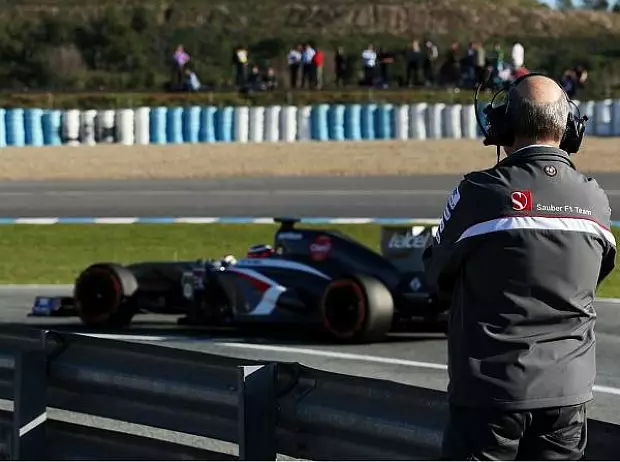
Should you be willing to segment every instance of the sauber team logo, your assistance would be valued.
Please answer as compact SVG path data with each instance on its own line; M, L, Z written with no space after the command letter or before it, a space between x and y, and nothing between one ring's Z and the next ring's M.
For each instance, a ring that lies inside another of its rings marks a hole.
M309 250L310 250L311 257L314 261L318 261L323 260L327 258L332 248L332 244L330 236L318 236L315 240L310 246Z
M532 193L528 190L523 191L513 191L511 194L511 205L513 210L518 211L532 211Z

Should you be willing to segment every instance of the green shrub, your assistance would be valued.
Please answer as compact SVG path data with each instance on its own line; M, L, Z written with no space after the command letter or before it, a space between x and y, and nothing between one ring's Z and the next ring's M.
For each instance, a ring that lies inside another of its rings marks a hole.
M87 0L25 0L4 2L0 14L0 80L4 89L22 92L26 89L54 91L161 92L170 76L170 58L175 45L183 43L192 56L192 65L204 84L221 88L230 87L233 77L231 59L233 47L239 43L247 45L252 64L274 67L282 76L286 76L286 51L299 41L313 41L326 51L326 83L329 88L332 81L332 57L335 46L344 46L357 64L362 49L370 42L389 48L399 54L392 73L396 81L404 76L403 53L413 38L432 37L443 53L454 39L465 45L470 40L498 41L507 47L517 38L526 47L526 64L532 69L544 71L559 77L566 67L583 63L590 71L587 97L609 96L620 83L620 56L616 45L620 36L620 14L601 12L554 12L532 0L497 0L491 6L487 0L410 0L405 3L394 0L314 0L310 4L277 0L221 0L217 1L181 0L166 5L152 0L135 1ZM319 97L347 101L357 97L367 101L367 93L331 94ZM223 104L237 104L244 101L232 92L213 97ZM125 104L119 98L93 96L89 104ZM283 102L282 93L268 96L262 95L256 100ZM295 102L315 101L317 97L299 93L294 95ZM402 96L406 98L426 98L429 93L420 91ZM29 102L35 99L19 94L13 100ZM148 100L168 102L167 98L149 95ZM471 24L484 25L472 37ZM133 101L148 97L132 94L124 97ZM351 76L354 82L361 69L356 64ZM54 96L54 101L66 103L70 97ZM386 93L382 98L400 98Z

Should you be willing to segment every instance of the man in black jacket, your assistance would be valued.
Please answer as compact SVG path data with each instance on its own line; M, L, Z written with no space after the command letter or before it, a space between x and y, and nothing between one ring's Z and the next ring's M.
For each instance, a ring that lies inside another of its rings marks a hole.
M529 76L510 89L505 117L512 130L511 143L504 146L507 157L488 170L467 174L449 198L434 241L424 254L428 281L450 305L448 350L450 419L444 434L443 458L455 460L559 460L578 460L583 456L587 440L585 404L593 398L592 389L595 376L595 313L593 302L598 285L615 267L616 242L610 229L611 211L607 196L596 181L579 173L565 151L559 148L565 132L570 108L567 97L557 83L544 76Z

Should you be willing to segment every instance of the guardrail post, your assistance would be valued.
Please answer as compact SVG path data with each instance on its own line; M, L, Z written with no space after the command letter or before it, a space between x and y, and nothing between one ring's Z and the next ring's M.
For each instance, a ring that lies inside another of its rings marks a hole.
M45 350L26 350L18 352L15 356L13 431L11 442L11 460L47 460L45 423L47 419L47 375Z
M239 366L239 384L238 388L239 396L239 460L268 460L275 461L277 452L276 445L277 406L276 389L276 364L271 364L257 366Z

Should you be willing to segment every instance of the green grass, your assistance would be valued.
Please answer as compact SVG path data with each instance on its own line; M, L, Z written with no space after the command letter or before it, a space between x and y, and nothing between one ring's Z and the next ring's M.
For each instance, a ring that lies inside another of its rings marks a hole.
M184 92L172 93L93 92L57 93L33 92L29 93L5 92L0 93L0 107L74 109L105 109L166 106L230 106L309 105L327 103L331 104L374 103L408 104L419 102L455 104L472 104L474 91L464 91L459 93L443 90L428 90L424 89L414 90L366 90L352 87L343 91L334 90L312 91L285 91L259 92L249 97L235 91L188 93ZM491 95L484 95L485 99Z
M409 104L418 103L473 104L475 92L466 90L457 93L446 90L421 89L413 90L403 89L385 90L377 89L365 90L352 87L347 90L299 91L284 91L264 92L248 97L234 91L187 93L112 92L56 93L34 92L28 93L0 92L0 107L15 108L96 109L106 109L146 107L211 106L253 106L292 105L297 106L323 104L359 104L374 103ZM483 103L488 102L493 95L489 92L482 92L480 98ZM620 97L620 90L613 90L606 97ZM591 92L584 97L600 99L596 92Z
M25 284L30 283L53 284L68 284L73 282L79 271L95 261L110 261L126 263L148 260L164 260L210 258L217 258L228 254L243 255L250 244L271 243L276 225L259 225L187 224L171 225L140 224L136 225L8 225L0 227L0 253L3 257L0 267L0 284ZM330 228L338 229L374 249L378 251L380 226L369 225L335 225ZM620 297L620 273L617 269L602 285L597 295L601 297ZM614 234L620 239L620 228L614 228Z
M125 263L147 260L174 260L223 257L228 254L244 255L249 245L260 243L272 244L275 225L254 225L186 224L172 225L140 224L132 225L11 225L0 227L0 251L4 257L0 266L0 284L17 283L71 283L82 268L95 261L110 261ZM336 227L375 249L379 241L379 227L371 225L345 225Z

